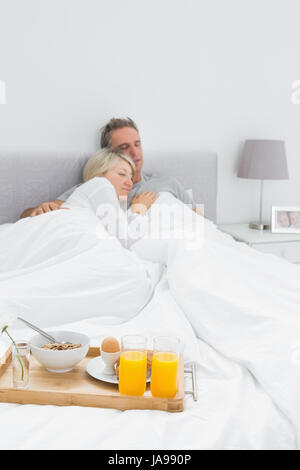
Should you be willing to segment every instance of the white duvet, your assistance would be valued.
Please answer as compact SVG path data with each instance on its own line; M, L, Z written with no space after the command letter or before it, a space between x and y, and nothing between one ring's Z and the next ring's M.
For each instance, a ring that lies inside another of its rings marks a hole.
M103 315L92 308L88 316L78 310L75 316L62 305L61 314L55 316L56 328L64 327L90 334L93 344L99 344L101 338L109 334L119 337L125 333L144 332L150 340L157 334L173 334L180 337L186 364L194 360L198 366L197 383L199 399L196 403L187 395L184 413L172 414L158 411L138 410L122 412L108 409L0 404L1 436L1 448L52 449L58 448L111 449L164 449L168 448L195 449L293 449L299 447L300 405L297 400L300 381L298 350L300 346L299 268L279 258L257 252L221 233L211 222L196 216L198 225L196 236L187 231L181 239L168 238L164 227L164 240L151 239L151 233L137 241L131 246L130 265L136 278L144 289L133 314L129 315L126 307L123 314ZM24 294L34 288L33 265L20 268L20 277L11 269L0 273L0 293L4 306L17 310L20 298L29 312L36 312L29 318L39 324L53 322L51 307L44 309ZM166 264L165 273L156 288L153 298L150 291L158 280L156 260L163 259ZM181 204L170 195L161 194L156 204ZM80 279L80 256L72 265L76 279ZM44 260L46 272L55 272L56 262ZM15 328L15 335L31 338L31 331ZM73 293L80 303L81 293L78 281ZM0 234L4 243L11 227L7 227ZM54 292L53 306L59 310L59 297ZM31 220L52 220L50 216L44 215ZM99 269L91 256L92 270ZM155 219L150 230L158 232ZM75 260L70 252L68 262ZM25 289L21 286L30 277ZM119 278L119 287L126 289ZM20 243L20 253L26 248ZM111 305L112 313L117 305ZM51 290L52 282L45 291ZM60 212L59 218L67 215ZM141 310L143 302L147 305ZM66 420L69 426L65 429Z
M88 317L99 316L111 323L125 321L134 316L145 306L153 294L154 288L161 274L161 265L141 260L133 253L123 248L119 241L114 237L109 236L94 214L87 209L75 207L69 210L52 211L36 218L25 218L0 231L0 309L12 311L29 320L36 320L42 326L83 319Z

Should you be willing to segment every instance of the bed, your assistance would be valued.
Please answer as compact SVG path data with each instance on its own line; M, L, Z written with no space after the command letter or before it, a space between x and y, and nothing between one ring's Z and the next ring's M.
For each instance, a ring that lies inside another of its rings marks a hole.
M180 334L186 366L196 363L198 400L187 394L185 400L185 409L181 414L147 410L132 410L123 412L111 409L4 404L0 403L1 449L296 449L299 444L298 424L300 415L297 400L298 373L285 379L285 371L296 372L295 361L288 366L291 352L287 345L297 345L299 330L297 311L299 285L297 280L298 268L274 256L258 253L216 230L217 157L213 152L193 155L151 156L145 162L145 172L170 174L177 177L187 189L192 189L195 201L204 205L208 231L211 235L206 252L202 254L196 272L200 282L195 293L189 276L192 259L179 253L167 276L164 272L157 285L153 297L137 315L123 323L112 325L95 316L65 321L63 316L52 329L69 329L89 334L92 345L98 345L102 336L113 335L119 337L125 333L144 333L150 338L159 333ZM16 220L24 208L36 205L44 200L50 200L80 180L80 171L87 156L18 156L0 157L1 219L0 234ZM286 335L281 344L279 334L283 326L281 311L272 304L276 317L261 312L261 304L266 299L258 293L260 286L254 285L256 305L247 310L252 301L251 296L237 295L230 286L244 276L239 287L242 291L245 282L253 281L262 262L270 267L266 272L260 271L261 280L279 288L282 278L274 276L274 271L283 273L287 281L282 287L282 299L294 315L290 318ZM14 335L28 339L32 336L30 331L19 326L14 329ZM259 338L265 337L268 328L274 333L269 342L259 342ZM219 253L224 258L224 269L219 269ZM240 262L246 263L245 272L239 272ZM274 350L273 336L278 342L278 352ZM186 286L190 288L190 295L186 295ZM187 377L187 389L191 386ZM277 368L278 380L274 379Z

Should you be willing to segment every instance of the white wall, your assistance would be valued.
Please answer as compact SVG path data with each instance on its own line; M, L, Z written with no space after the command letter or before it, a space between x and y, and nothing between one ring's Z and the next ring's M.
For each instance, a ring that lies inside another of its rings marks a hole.
M248 138L285 139L290 173L290 181L267 182L265 186L265 203L266 215L271 204L281 205L286 204L300 205L299 177L300 173L300 106L291 103L292 82L300 77L300 0L115 0L111 2L100 0L0 0L0 78L6 82L7 104L0 106L0 151L50 152L58 150L78 153L94 151L98 145L100 127L112 116L130 116L138 123L143 141L144 154L169 149L182 149L183 157L191 149L218 151L219 161L218 222L245 222L258 216L259 181L237 179L236 168L243 141Z

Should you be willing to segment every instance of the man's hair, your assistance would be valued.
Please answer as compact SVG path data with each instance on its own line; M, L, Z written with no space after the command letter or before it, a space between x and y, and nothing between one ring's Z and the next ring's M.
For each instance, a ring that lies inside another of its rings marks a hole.
M109 170L115 166L120 159L126 161L131 167L133 176L135 175L136 169L134 164L130 157L118 150L114 150L109 148L105 148L97 151L87 162L84 167L83 172L83 181L85 182L97 176L103 176Z
M130 127L135 129L138 133L138 129L137 126L133 120L128 117L126 118L112 118L102 129L100 143L101 148L110 147L111 147L110 133L114 130L119 129L126 127Z

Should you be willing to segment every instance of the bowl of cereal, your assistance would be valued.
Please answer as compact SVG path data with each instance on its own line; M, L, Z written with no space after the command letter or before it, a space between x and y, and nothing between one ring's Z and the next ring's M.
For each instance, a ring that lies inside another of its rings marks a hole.
M39 334L30 339L30 346L33 356L50 372L62 373L71 371L77 363L78 364L87 354L89 349L90 339L89 337L81 333L66 331L54 331L48 333L53 334L58 341L62 341L65 343L49 343L44 337Z

